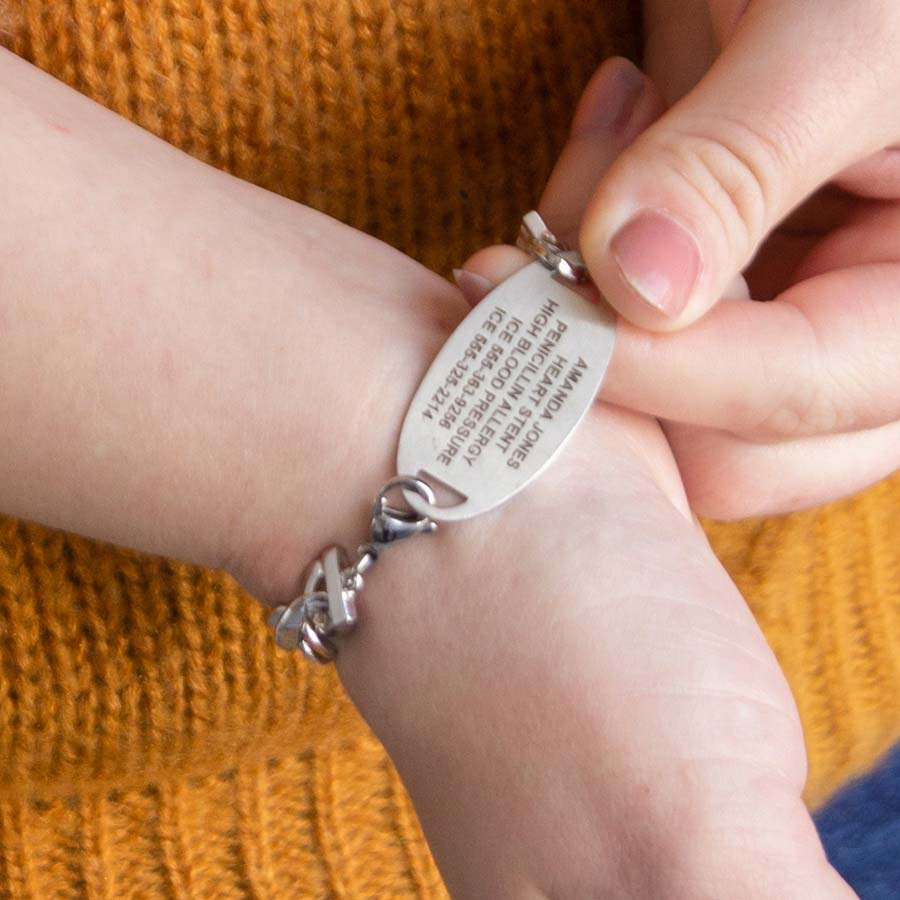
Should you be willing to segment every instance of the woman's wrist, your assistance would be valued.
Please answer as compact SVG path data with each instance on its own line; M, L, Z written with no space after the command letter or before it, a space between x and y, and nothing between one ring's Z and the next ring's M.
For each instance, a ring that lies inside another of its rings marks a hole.
M296 595L304 568L327 544L338 543L354 547L366 538L370 506L379 488L395 474L397 440L406 409L427 367L466 310L458 292L442 279L392 249L338 225L328 236L327 254L337 262L308 271L305 262L293 258L287 263L309 296L290 304L273 303L277 310L261 332L256 353L266 360L264 381L246 400L251 412L253 449L248 452L240 491L236 494L233 527L227 533L223 565L249 590L266 603L288 602Z
M292 589L290 569L356 524L358 507L389 471L403 409L428 362L465 309L451 285L395 251L320 214L216 171L186 156L5 52L0 52L0 157L0 257L5 261L0 300L5 349L0 362L0 500L1 511L134 548L213 566L226 566L265 601L284 599Z

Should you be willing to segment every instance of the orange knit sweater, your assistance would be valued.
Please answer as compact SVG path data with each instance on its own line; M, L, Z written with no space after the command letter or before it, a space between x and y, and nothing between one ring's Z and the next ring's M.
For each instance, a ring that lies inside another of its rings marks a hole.
M259 606L224 575L126 551L0 516L0 898L123 900L127 898L413 898L446 896L401 784L383 751L339 690L335 673L275 650ZM532 205L565 135L574 102L596 64L609 54L637 51L636 16L622 0L296 0L0 0L0 41L72 86L211 164L335 215L446 272L480 245L510 237L521 213ZM714 545L762 623L797 696L811 754L810 802L817 803L844 778L870 763L900 732L896 670L900 656L900 549L894 526L900 512L900 479L895 478L839 505L781 519L708 528Z

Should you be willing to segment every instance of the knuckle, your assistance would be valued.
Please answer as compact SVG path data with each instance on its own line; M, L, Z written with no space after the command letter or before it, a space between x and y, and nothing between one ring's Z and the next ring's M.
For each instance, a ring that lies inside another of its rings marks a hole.
M790 352L761 353L759 357L761 383L766 384L765 396L767 400L750 420L736 422L738 433L744 431L758 438L773 440L793 439L819 433L827 433L839 430L843 424L845 405L840 400L840 391L835 387L833 375L825 362L828 356L824 349L823 340L814 322L800 309L786 303L780 306L784 313L793 316L792 329L785 320L785 330L793 334Z
M755 127L739 116L718 112L713 116L697 115L688 123L668 132L663 145L655 148L674 175L691 189L716 218L722 231L732 245L730 249L737 258L748 260L774 218L781 197L785 174L791 171L796 155L793 149L799 143L799 126L789 128L768 123L766 131Z
M843 311L859 334L875 336L875 340L867 340L864 350L848 350L843 339L825 324L833 321L827 317L821 322L814 314L786 300L777 305L796 319L790 353L774 350L760 355L760 378L767 386L767 401L746 423L736 420L737 432L745 431L758 438L777 440L820 434L844 433L875 428L900 420L900 370L896 353L897 316L892 305L873 303L867 292L858 285L859 294L844 299ZM876 282L870 290L875 291L881 286Z

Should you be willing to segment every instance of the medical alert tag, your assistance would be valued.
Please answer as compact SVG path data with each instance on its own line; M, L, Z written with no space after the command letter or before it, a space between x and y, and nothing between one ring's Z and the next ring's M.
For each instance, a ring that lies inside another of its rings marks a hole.
M311 565L303 592L289 604L275 608L269 620L279 646L300 649L312 662L329 663L338 654L333 637L356 628L356 600L369 570L389 547L412 536L434 532L438 522L467 519L497 507L527 485L554 457L590 407L611 360L616 326L610 312L586 300L577 287L587 276L583 259L560 244L536 211L524 215L518 244L536 260L499 285L462 322L439 353L417 391L403 425L398 450L398 475L383 486L372 508L368 540L351 555L335 544ZM392 502L401 491L407 505Z
M543 256L497 286L461 323L439 353L417 391L403 425L398 448L398 471L422 479L439 493L434 505L417 492L405 491L403 495L416 512L439 522L467 519L488 511L508 500L537 476L558 452L592 404L609 364L616 334L613 313L585 299L574 284L564 280Z

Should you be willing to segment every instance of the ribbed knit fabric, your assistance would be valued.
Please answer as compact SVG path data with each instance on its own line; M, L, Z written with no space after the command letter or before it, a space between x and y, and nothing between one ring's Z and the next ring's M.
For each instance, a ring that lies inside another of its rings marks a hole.
M0 519L0 898L123 900L127 898L434 898L446 896L395 771L340 689L333 669L314 668L274 648L257 604L224 575L106 546L15 520ZM635 10L610 0L300 0L0 0L0 36L9 47L76 88L202 159L366 229L444 273L484 243L509 238L522 211L532 205L564 139L574 102L597 63L613 52L636 53ZM900 652L900 550L894 526L900 512L900 479L894 479L847 503L773 521L709 527L713 543L754 609L788 674L806 727L811 759L810 801L818 802L848 775L865 768L900 732L896 670Z

